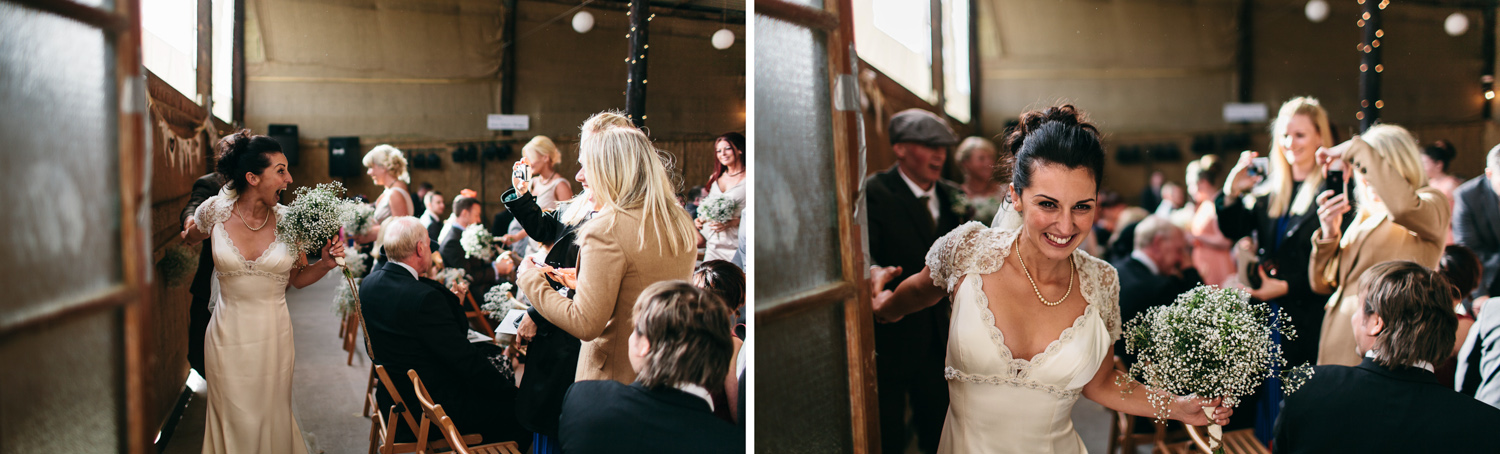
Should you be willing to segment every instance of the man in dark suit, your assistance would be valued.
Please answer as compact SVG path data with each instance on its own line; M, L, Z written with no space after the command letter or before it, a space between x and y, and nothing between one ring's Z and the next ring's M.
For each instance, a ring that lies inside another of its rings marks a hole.
M1466 395L1472 395L1480 401L1500 409L1500 308L1491 308L1480 312L1469 333L1469 337L1458 355L1457 375L1455 379L1455 389Z
M470 293L478 303L483 304L483 295L493 286L497 284L501 275L508 275L514 266L514 262L506 255L500 255L491 262L475 257L466 257L461 241L463 231L471 225L482 221L482 207L478 199L461 196L455 199L452 215L447 223L447 230L440 235L439 244L439 252L447 268L464 268L470 280Z
M443 215L446 209L446 205L441 192L433 190L428 192L424 199L425 211L421 212L420 220L427 230L431 241L438 241L444 225Z
M214 269L212 250L212 239L203 240L200 252L198 268L189 290L192 297L189 310L189 323L188 358L191 367L198 372L200 376L207 377L204 361L203 346L207 327L211 317L208 307L211 290L211 280ZM188 203L181 213L181 224L185 231L188 218L192 217L201 203L218 193L225 183L218 173L210 173L195 180Z
M470 343L467 336L469 330L463 308L453 293L436 281L418 277L430 267L432 253L424 229L415 217L401 217L390 221L381 233L387 260L369 273L360 284L361 309L375 363L384 367L410 411L421 412L413 386L407 375L407 370L415 370L435 403L443 406L461 433L479 433L485 442L517 441L525 449L531 439L516 421L513 408L516 396L513 377L501 373L491 359L500 355L499 347L489 343ZM376 387L380 407L384 412L394 403L382 387ZM404 424L398 424L398 439L415 440Z
M627 385L611 380L580 381L568 390L564 401L559 433L562 452L572 454L611 453L745 453L744 433L732 423L714 415L710 390L723 390L726 372L731 366L733 347L729 327L730 319L728 308L714 296L683 281L663 281L649 286L635 302L634 330L629 337L629 360L638 377L635 383Z
M1361 279L1360 297L1364 299L1352 318L1357 348L1366 358L1356 367L1332 365L1317 366L1311 378L1298 390L1287 395L1276 426L1273 447L1277 453L1357 452L1362 453L1389 452L1500 453L1500 440L1492 432L1500 423L1500 410L1438 384L1432 365L1442 363L1451 352L1457 323L1452 307L1452 287L1437 273L1410 261L1396 261L1379 264L1366 270Z
M1174 301L1177 295L1190 289L1193 284L1182 281L1183 270L1191 266L1188 243L1183 230L1161 217L1152 215L1136 224L1133 241L1135 248L1125 259L1115 264L1119 277L1121 322L1126 323L1152 307L1168 305ZM1135 355L1125 353L1125 339L1120 339L1115 346L1115 354L1121 357L1127 367L1135 362Z
M889 132L898 163L889 170L872 175L865 182L870 255L873 266L901 267L901 274L886 286L893 290L901 281L923 269L926 254L933 243L965 220L952 207L960 191L955 184L940 178L949 150L959 139L940 116L918 109L909 109L892 116ZM905 416L909 397L919 448L926 452L936 452L948 404L947 386L943 369L948 327L948 305L946 301L906 316L897 322L876 324L874 331L883 452L904 452L908 440Z
M427 195L434 192L434 187L430 182L424 181L416 186L414 197L412 197L413 207L412 213L416 213L419 216L430 208L426 207L427 201Z
M1489 151L1486 161L1485 174L1470 180L1459 186L1454 192L1455 204L1452 223L1452 229L1455 242L1472 250L1480 257L1484 271L1481 283L1472 296L1483 296L1495 283L1496 270L1500 270L1500 195L1500 151L1500 144Z

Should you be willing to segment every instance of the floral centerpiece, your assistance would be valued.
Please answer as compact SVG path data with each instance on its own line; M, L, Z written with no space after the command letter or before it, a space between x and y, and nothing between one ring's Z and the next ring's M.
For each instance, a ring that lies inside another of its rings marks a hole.
M476 257L486 261L491 260L495 254L494 247L494 236L482 225L477 222L465 228L460 239L460 243L465 252L465 258Z
M344 229L347 235L354 236L361 236L367 234L374 225L373 219L375 209L370 205L365 203L351 202L348 215L345 219Z
M1173 395L1195 395L1207 398L1222 397L1224 406L1233 407L1265 380L1279 373L1287 393L1295 392L1313 372L1307 363L1288 370L1280 347L1272 340L1273 330L1292 340L1296 335L1288 317L1280 310L1273 314L1268 304L1250 302L1248 294L1238 289L1224 289L1213 286L1199 286L1178 296L1173 305L1153 307L1130 321L1124 327L1127 352L1138 354L1138 361L1130 367L1129 374L1150 387L1166 393L1150 393L1149 399L1156 411L1158 420L1167 419ZM1222 427L1210 424L1210 447L1221 452Z
M708 221L722 223L726 223L736 218L739 213L740 203L734 199L720 194L715 194L702 200L698 206L698 218Z
M299 255L319 250L327 240L334 237L345 225L352 211L351 202L342 198L345 190L339 182L318 184L314 187L301 187L295 190L296 197L277 224L276 231L276 239L287 245L293 254Z

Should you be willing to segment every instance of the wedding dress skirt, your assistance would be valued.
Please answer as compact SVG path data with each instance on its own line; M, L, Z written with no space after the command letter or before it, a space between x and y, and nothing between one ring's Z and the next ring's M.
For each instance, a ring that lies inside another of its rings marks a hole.
M202 453L306 453L305 443L292 411L292 382L295 355L291 323L285 297L290 270L296 263L285 244L275 241L254 261L246 260L220 224L226 217L204 211L226 209L234 201L221 195L204 202L198 213L200 225L211 229L213 258L218 291L205 339L205 364L208 372L206 429Z
M944 372L949 384L950 403L939 447L939 453L1002 452L1029 453L1082 453L1086 450L1072 423L1071 411L1085 385L1092 380L1104 360L1112 354L1112 344L1119 335L1118 278L1113 266L1075 250L1072 258L1080 274L1081 292L1088 304L1076 321L1042 352L1029 359L1016 359L1005 345L1004 334L996 326L981 276L999 271L1016 239L1015 231L986 228L972 221L939 240L926 257L935 283L950 291L953 306ZM1031 298L1030 288L1013 292L991 292L1006 297Z

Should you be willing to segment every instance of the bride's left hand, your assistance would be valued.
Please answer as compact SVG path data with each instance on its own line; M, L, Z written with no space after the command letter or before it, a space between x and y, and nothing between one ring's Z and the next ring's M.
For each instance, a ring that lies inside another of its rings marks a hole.
M1198 426L1206 426L1211 423L1222 426L1227 424L1233 412L1232 408L1222 406L1222 398L1217 398L1210 400L1205 400L1199 397L1190 395L1176 397L1172 410L1174 418L1187 424ZM1210 422L1204 411L1204 407L1214 407L1214 419Z
M331 258L342 257L346 256L344 252L345 248L343 242L337 240L337 238L331 238L322 249L321 254L322 257L331 259L327 262L331 264L335 263Z

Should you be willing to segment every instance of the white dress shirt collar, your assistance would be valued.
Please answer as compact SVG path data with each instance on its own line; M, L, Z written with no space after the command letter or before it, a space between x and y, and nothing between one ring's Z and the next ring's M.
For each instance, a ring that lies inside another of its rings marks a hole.
M708 404L710 411L713 411L714 407L712 396L706 388L695 384L683 384L674 387L680 390L698 397L704 399Z
M1154 275L1159 275L1161 274L1157 264L1155 264L1153 260L1142 251L1138 249L1131 252L1130 257L1135 259L1143 264Z
M415 269L411 266L401 262L391 261L387 262L393 264L398 265L406 269L415 278L419 278L418 274Z
M1430 372L1435 372L1435 368L1433 364L1429 362L1425 361L1420 361L1414 365L1410 365L1406 367L1422 368ZM1367 350L1364 357L1374 359L1377 353L1375 349Z
M928 210L935 222L939 216L939 203L936 192L937 182L934 182L928 189L924 190L906 175L898 165L897 170L898 174L915 196L919 198L926 197L926 203Z

